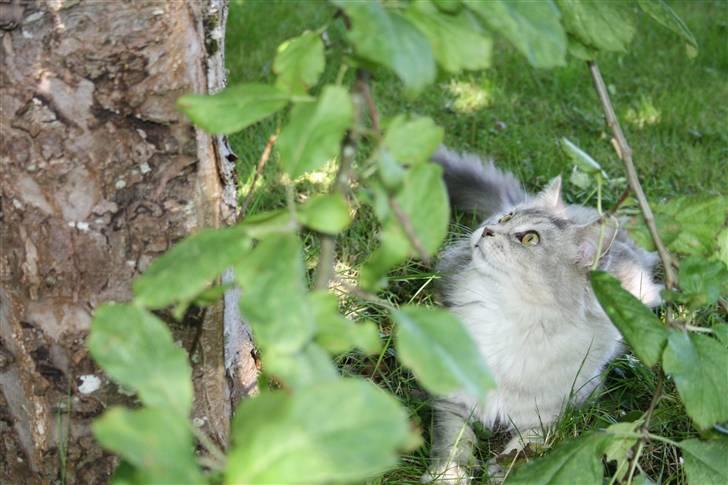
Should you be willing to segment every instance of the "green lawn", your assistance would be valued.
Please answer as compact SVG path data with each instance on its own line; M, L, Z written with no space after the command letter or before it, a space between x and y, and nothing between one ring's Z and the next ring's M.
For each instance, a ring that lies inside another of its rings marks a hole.
M654 203L682 194L726 194L728 185L728 2L683 1L671 3L696 36L700 46L698 56L690 59L682 42L674 35L643 17L629 53L603 55L598 61L632 150L647 197ZM413 101L405 96L397 80L387 72L374 72L372 87L377 107L384 118L402 112L429 116L446 129L445 141L450 147L493 157L499 165L516 173L530 189L537 189L557 174L571 175L572 165L556 143L565 136L597 158L613 180L605 195L607 206L618 197L624 187L621 164L611 146L585 63L571 59L566 67L549 70L535 70L505 42L498 41L495 48L493 65L488 71L441 79ZM327 25L335 42L342 23L333 19L334 10L325 2L314 0L232 0L225 47L231 82L273 82L271 66L278 44L302 31ZM607 423L638 417L646 409L656 384L651 372L629 356L615 362L602 394L592 403L565 416L549 443ZM399 367L389 351L378 357L345 356L340 361L343 371L368 375L403 399L426 434L430 424L427 398L407 372ZM231 137L233 148L240 157L241 197L247 197L251 176L268 139L285 120L279 114ZM345 276L356 277L356 268L376 245L372 216L362 211L340 242L338 270ZM420 264L412 263L395 270L390 287L382 296L395 304L433 302L429 289L434 275ZM669 381L666 398L660 401L652 421L652 431L677 440L695 434ZM685 483L674 449L661 444L650 445L641 464L650 477L669 483ZM285 192L277 174L275 150L252 197L248 214L285 205ZM404 459L400 468L386 475L380 483L416 483L427 465L427 446ZM351 317L376 320L386 338L391 325L377 309L347 297L343 309ZM329 177L323 176L297 181L297 198L327 186ZM565 191L568 201L590 203L590 192L566 182ZM497 450L496 438L488 440L484 430L480 456L485 461ZM317 256L316 237L306 236L309 266L314 267ZM337 73L337 61L329 59L325 79L333 80Z

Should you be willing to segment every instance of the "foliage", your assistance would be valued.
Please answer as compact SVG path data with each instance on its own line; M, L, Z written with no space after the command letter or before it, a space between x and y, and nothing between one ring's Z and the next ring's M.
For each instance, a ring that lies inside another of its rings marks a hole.
M192 455L193 428L188 419L192 397L189 363L165 326L149 310L174 305L178 316L194 301L222 295L216 283L223 269L234 267L237 286L242 287L241 311L250 324L263 357L263 373L279 381L284 389L262 389L261 396L243 403L236 413L227 465L216 463L226 483L286 482L304 479L309 482L359 481L382 473L397 464L397 453L419 446L406 408L365 379L340 376L331 357L355 350L385 355L376 328L365 319L355 323L338 312L338 298L324 291L310 291L302 241L343 233L355 216L369 209L377 218L379 245L359 267L359 286L370 291L386 288L388 271L412 257L428 261L446 238L449 210L440 168L428 160L443 138L443 130L427 117L392 116L383 129L376 125L359 86L347 74L347 69L386 69L398 76L411 100L437 78L438 70L450 74L490 67L495 34L508 41L536 68L564 65L567 54L592 59L601 51L626 50L636 30L635 10L631 5L580 0L531 2L477 1L350 2L334 0L345 17L285 41L271 64L275 79L272 84L244 83L210 96L186 95L177 102L194 123L212 133L234 133L287 108L288 116L278 138L279 165L290 194L296 182L338 158L345 178L358 183L356 197L336 186L300 204L289 195L285 208L254 215L232 228L199 231L156 260L135 283L133 303L104 306L96 313L88 346L93 356L114 380L138 393L143 407L134 411L112 408L94 426L95 435L103 445L123 457L138 482L201 481L202 472ZM592 274L593 288L603 307L640 359L650 366L660 363L675 383L689 416L703 430L728 419L726 405L715 393L725 389L726 344L708 335L692 335L690 326L669 319L669 327L604 273ZM482 397L494 383L458 319L442 310L411 305L398 309L369 295L392 318L396 355L428 391L439 395L460 389ZM725 288L725 248L714 244L725 221L726 207L723 197L699 200L677 199L657 208L658 226L670 249L687 256L680 267L680 290L666 295L675 308L693 313L717 302ZM635 421L588 432L515 470L509 483L603 482L603 455L618 462L622 473L633 445L643 438ZM680 442L690 480L711 481L727 476L721 457L726 438L709 441L691 439ZM695 39L682 21L663 0L640 0L636 5L695 48ZM563 147L585 174L606 180L606 173L590 155L565 139ZM326 51L320 33L346 30ZM331 64L339 73L335 82L318 83ZM715 335L726 336L726 323L715 323ZM358 139L360 156L346 153ZM352 168L343 165L345 158L357 158ZM635 220L636 234L646 234Z

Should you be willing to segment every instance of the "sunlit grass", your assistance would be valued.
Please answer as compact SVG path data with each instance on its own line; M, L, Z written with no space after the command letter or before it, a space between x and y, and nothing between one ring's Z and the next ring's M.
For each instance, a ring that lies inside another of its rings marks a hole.
M472 82L462 81L454 79L447 84L446 90L453 96L449 99L445 106L459 113L470 113L478 111L491 105L493 95L492 88L486 80L479 85Z
M626 112L624 119L630 124L639 128L643 128L648 125L653 125L659 122L661 118L661 113L655 106L652 100L649 96L642 96L636 106L637 107L629 108Z

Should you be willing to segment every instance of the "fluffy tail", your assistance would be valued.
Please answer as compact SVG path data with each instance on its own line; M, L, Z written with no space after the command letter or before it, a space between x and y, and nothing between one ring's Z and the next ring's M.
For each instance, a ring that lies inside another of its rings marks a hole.
M444 177L452 207L464 211L473 213L481 221L496 213L504 211L526 199L527 194L515 177L496 168L492 161L485 162L475 155L469 154L459 154L441 146L432 157L432 160L442 166L444 170Z

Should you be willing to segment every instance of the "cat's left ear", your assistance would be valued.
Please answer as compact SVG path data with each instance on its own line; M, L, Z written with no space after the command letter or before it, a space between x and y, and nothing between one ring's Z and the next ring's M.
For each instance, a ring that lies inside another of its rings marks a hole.
M617 219L613 217L605 220L598 219L595 221L575 228L575 245L576 249L575 260L578 265L585 268L592 266L597 258L601 259L607 252L610 248L616 237L619 229L619 223ZM599 244L601 238L601 250Z
M561 210L565 208L565 206L561 196L562 181L561 176L558 176L553 179L550 182L541 192L536 195L536 200L542 205L548 208L556 210Z

